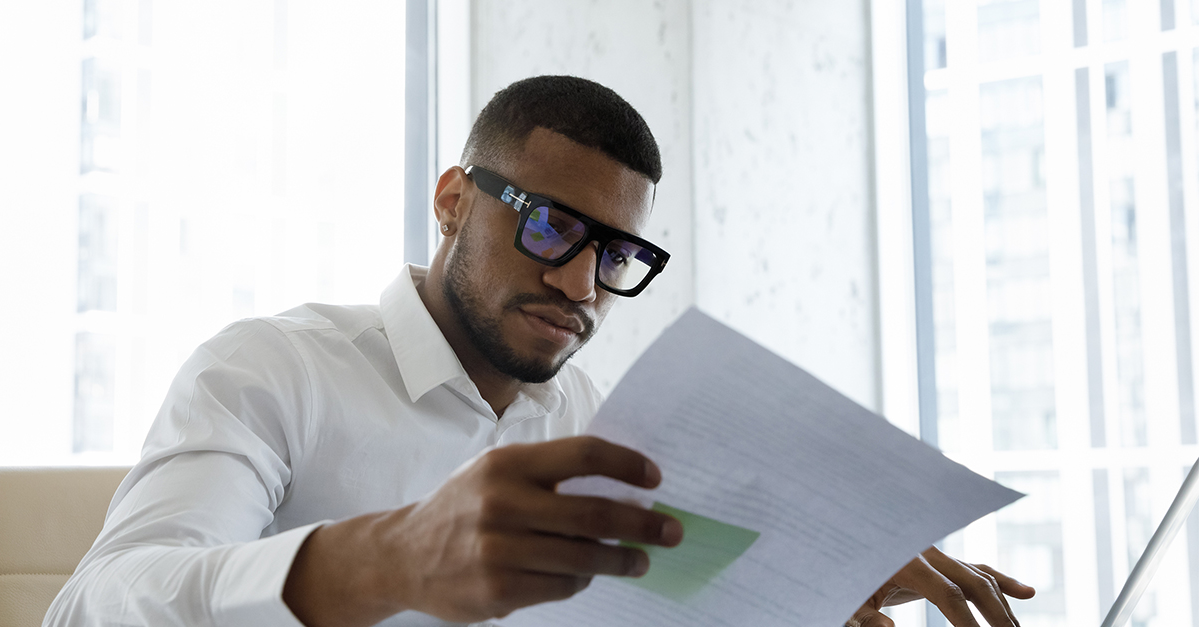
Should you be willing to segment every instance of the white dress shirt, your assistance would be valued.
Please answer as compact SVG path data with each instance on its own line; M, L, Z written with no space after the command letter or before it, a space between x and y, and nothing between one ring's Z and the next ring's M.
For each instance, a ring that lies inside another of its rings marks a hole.
M282 600L282 589L293 558L306 536L323 522L405 506L436 490L454 469L489 447L518 442L535 442L582 433L603 399L586 375L569 363L547 383L527 386L499 418L481 396L420 299L416 287L426 276L426 269L407 265L376 306L305 305L271 318L235 322L196 350L178 373L149 432L140 460L116 492L100 536L51 606L43 625L300 626ZM442 620L407 611L381 624L392 626L443 625Z

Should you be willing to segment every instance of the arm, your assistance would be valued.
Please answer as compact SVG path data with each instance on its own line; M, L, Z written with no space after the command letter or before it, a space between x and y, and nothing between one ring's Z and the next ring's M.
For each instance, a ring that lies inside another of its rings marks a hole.
M151 473L131 489L112 514L102 536L57 597L46 618L45 625L298 625L282 603L271 599L279 595L287 569L297 548L313 527L303 527L259 541L254 531L238 532L252 517L230 512L235 502L256 510L261 507L249 494L263 489L243 479L250 472L234 459L220 454L177 456ZM172 503L183 500L205 504L199 507L171 507Z
M882 607L924 598L934 604L955 627L979 627L967 602L973 603L992 627L1019 627L1019 622L1008 604L1007 595L1024 600L1035 595L1034 589L986 565L969 564L948 556L932 546L899 571L865 603L847 624L856 627L894 627L893 621L879 611Z
M298 554L284 590L284 599L306 625L370 625L400 611L414 609L454 622L468 622L503 616L522 606L569 597L584 588L595 574L639 576L648 570L648 559L643 551L600 543L598 539L618 539L673 547L682 540L682 526L670 516L600 498L560 495L555 492L556 483L572 476L600 474L650 489L662 479L658 468L639 453L595 438L583 436L536 444L507 446L489 451L455 473L444 486L425 499L403 509L358 517L320 528L310 536Z
M176 624L201 625L297 624L279 597L293 555L312 527L301 528L260 540L291 479L290 444L302 436L307 389L301 363L285 337L268 324L256 322L233 325L197 350L180 371L150 432L141 459L120 487L109 510L104 530L56 599L46 617L45 625Z

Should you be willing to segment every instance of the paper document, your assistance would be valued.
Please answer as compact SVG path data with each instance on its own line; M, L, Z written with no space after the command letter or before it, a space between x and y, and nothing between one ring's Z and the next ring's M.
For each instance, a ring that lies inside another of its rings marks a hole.
M499 623L510 627L595 626L663 627L841 625L894 573L931 544L974 520L1016 500L1021 495L972 472L886 422L793 365L693 308L663 333L623 378L590 425L589 433L643 452L660 466L664 479L657 490L641 490L606 478L588 477L562 483L559 491L633 500L676 516L684 523L684 541L678 548L649 548L651 568L643 578L597 577L587 589L568 600L521 609Z

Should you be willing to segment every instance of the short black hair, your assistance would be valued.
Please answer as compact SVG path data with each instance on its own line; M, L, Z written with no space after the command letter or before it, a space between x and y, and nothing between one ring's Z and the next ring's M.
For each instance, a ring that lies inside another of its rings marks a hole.
M513 152L520 150L534 129L540 127L558 133L579 144L599 150L614 160L658 183L662 174L661 158L657 143L644 119L630 104L609 88L589 80L572 76L538 76L517 81L495 94L479 115L472 128L464 149L461 165L475 164L493 166Z

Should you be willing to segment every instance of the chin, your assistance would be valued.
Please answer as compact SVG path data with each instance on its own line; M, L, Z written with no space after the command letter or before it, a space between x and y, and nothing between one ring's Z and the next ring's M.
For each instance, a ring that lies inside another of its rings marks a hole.
M495 367L503 373L524 383L543 383L553 378L578 350L578 346L561 350L548 357L544 355L528 356L520 356L513 350L506 351L507 355L493 355L489 357ZM500 359L491 359L498 356Z

